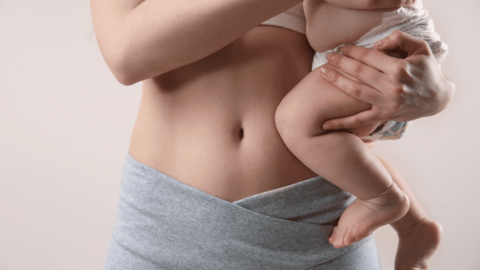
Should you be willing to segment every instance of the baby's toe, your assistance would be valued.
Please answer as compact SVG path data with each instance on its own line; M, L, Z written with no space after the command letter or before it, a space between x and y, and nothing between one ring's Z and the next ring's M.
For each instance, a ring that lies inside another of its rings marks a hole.
M341 248L345 246L344 240L346 231L345 230L340 228L337 226L333 229L332 235L329 240L330 240L330 243L336 248Z

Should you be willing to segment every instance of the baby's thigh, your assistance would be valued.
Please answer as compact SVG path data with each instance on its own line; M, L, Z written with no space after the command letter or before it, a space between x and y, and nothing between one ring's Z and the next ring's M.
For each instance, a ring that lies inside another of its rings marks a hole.
M353 115L363 111L371 109L371 104L363 102L351 97L338 89L324 78L319 67L311 72L290 91L282 101L279 107L283 106L287 110L293 115L295 115L294 123L310 136L320 135L326 132L322 128L322 124L326 121L330 119L340 118ZM364 126L346 131L356 134L361 131L363 135L367 128L369 131L372 127Z

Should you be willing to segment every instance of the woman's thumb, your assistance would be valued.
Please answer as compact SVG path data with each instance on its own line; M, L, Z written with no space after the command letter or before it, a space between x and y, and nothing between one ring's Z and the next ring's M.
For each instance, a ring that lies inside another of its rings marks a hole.
M388 36L384 39L376 42L374 44L375 49L382 51L397 51L399 50L405 52L408 56L413 55L421 54L428 55L432 54L430 49L428 45L425 41L411 36L405 33L398 30L395 30Z

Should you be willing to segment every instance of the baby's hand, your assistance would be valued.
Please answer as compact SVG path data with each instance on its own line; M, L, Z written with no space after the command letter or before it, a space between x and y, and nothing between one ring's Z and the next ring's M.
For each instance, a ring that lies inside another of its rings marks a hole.
M442 235L442 228L440 224L426 216L419 222L410 228L403 231L397 231L399 238L399 243L396 256L395 265L395 270L424 270L428 269L429 260L439 246Z

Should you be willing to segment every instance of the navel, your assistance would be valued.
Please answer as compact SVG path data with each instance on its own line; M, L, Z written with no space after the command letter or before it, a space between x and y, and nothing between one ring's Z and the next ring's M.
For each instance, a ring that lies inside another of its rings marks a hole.
M244 135L244 131L243 128L240 128L239 132L238 133L239 138L242 139L243 139Z

